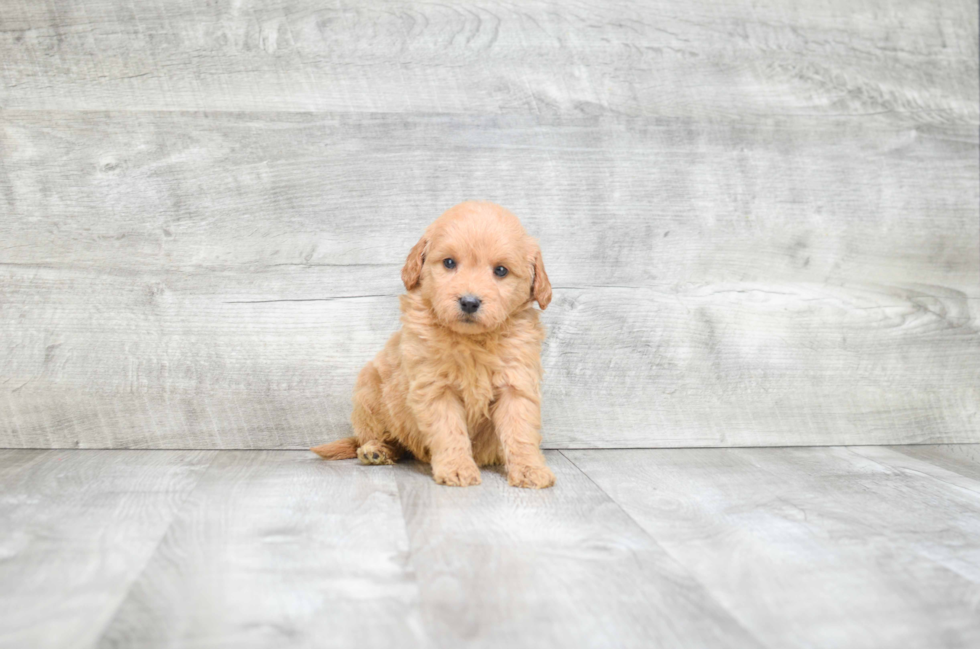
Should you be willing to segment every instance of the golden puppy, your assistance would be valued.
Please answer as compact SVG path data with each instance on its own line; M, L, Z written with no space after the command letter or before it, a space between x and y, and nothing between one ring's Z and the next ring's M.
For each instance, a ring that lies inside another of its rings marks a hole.
M400 298L402 328L358 375L351 423L357 436L313 448L314 452L327 459L359 458L365 464L393 464L407 451L422 461L431 462L435 482L462 487L481 483L479 466L505 464L511 486L542 488L554 485L555 478L540 450L540 346L545 333L532 302L545 309L551 299L551 288L536 241L527 235L518 219L506 209L489 202L465 202L450 209L431 224L409 254L401 274L407 293Z

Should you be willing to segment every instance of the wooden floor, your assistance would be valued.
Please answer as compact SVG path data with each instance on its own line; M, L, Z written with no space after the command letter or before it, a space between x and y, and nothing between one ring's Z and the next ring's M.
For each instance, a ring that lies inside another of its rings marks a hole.
M353 462L327 463L301 451L0 450L0 647L528 647L980 647L980 445L957 446L551 451L548 458L558 477L557 488L540 492L511 489L498 471L485 471L483 485L465 490L435 486L423 464L365 468Z

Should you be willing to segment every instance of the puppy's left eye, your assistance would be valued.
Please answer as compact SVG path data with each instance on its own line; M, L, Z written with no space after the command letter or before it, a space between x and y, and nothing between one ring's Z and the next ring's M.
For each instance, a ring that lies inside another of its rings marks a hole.
M505 277L509 272L507 268L501 265L494 268L494 274L498 277Z

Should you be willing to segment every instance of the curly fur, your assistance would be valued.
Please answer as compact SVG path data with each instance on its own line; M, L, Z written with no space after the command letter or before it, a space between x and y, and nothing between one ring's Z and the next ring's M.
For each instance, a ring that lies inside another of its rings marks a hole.
M527 235L518 219L506 209L489 202L465 202L448 210L430 225L410 252L401 274L407 293L400 297L402 329L391 337L384 349L359 373L355 390L352 422L356 436L311 449L328 460L357 457L366 464L391 464L408 452L431 465L434 479L441 484L463 486L480 484L479 466L505 464L510 485L543 489L555 483L540 450L540 347L545 333L532 302L545 309L551 299L551 289L537 242ZM482 303L476 314L466 315L459 307L460 296L477 295ZM501 264L509 270L504 278L497 277L492 270ZM458 265L448 270L442 262L450 256Z

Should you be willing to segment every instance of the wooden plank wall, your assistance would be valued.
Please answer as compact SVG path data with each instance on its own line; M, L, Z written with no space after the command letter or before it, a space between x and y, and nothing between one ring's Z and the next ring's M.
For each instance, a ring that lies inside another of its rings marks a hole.
M468 198L490 199L513 209L542 243L556 298L546 314L545 441L551 448L980 442L980 114L977 1L593 0L560 3L361 1L0 0L0 447L299 448L345 435L354 375L396 327L400 264L426 224L446 207Z

